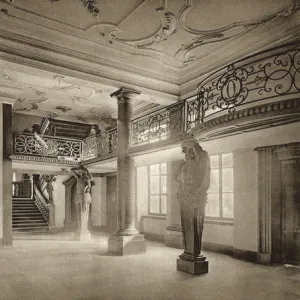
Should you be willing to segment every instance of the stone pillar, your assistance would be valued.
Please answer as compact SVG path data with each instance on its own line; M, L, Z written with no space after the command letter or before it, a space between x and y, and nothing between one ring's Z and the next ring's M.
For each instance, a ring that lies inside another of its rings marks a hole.
M10 156L12 153L12 144L13 140L12 135L12 106L9 104L3 104L3 166L3 179L2 183L3 197L3 233L2 244L5 246L12 246L12 178L13 174L12 169L12 162Z
M107 225L106 218L106 206L107 184L107 178L105 177L94 177L93 182L94 180L94 186L92 187L92 191L91 195L92 199L91 208L91 212L92 224L94 229L102 227L104 227Z
M135 189L134 184L135 180L134 175L134 167L133 158L126 153L130 145L132 109L132 100L140 93L136 91L124 88L121 89L112 94L111 97L116 97L118 101L117 150L117 165L118 169L117 182L118 227L116 233L108 239L108 250L113 253L120 255L144 253L146 250L146 246L144 238L136 229L136 212Z
M2 152L3 146L3 105L4 104L0 103L0 150L1 148L0 155L0 185L2 188L3 184L3 150ZM0 190L0 246L4 245L3 244L3 192L4 191Z

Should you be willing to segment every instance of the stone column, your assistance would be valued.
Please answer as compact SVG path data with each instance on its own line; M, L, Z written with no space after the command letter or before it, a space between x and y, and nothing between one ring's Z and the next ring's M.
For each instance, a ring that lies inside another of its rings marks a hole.
M117 180L117 196L118 218L118 227L116 233L108 239L108 250L113 253L120 255L143 253L146 251L146 246L144 238L136 229L136 212L135 189L134 184L135 180L134 175L134 167L133 158L127 154L128 149L130 145L131 131L131 122L133 106L132 103L133 99L140 93L136 91L124 88L121 89L112 94L111 97L116 97L118 101L117 148L117 165L118 169Z
M12 246L12 174L13 176L12 167L12 162L10 156L12 153L12 144L13 140L12 135L12 106L9 104L3 104L3 166L3 179L2 183L3 197L3 235L2 244L5 246Z

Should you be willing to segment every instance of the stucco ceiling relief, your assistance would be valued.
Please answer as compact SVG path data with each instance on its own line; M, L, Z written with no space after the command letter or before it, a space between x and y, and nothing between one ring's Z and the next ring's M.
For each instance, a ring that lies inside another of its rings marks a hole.
M193 0L186 0L185 4L180 11L178 17L179 22L182 28L188 33L195 36L195 37L188 42L182 45L176 52L174 56L175 59L181 61L185 64L190 63L194 61L198 58L196 53L192 51L204 45L228 40L245 34L253 29L266 23L277 18L283 17L287 17L295 13L300 7L300 0L294 0L293 3L280 10L276 12L259 19L250 21L242 22L235 22L231 24L224 27L212 30L199 30L191 27L187 24L188 16L189 11L193 9Z
M97 5L97 1L93 0L81 0L81 1L83 4L91 14L95 17L97 17L99 13L99 9ZM62 0L48 0L53 3L56 2L57 2Z

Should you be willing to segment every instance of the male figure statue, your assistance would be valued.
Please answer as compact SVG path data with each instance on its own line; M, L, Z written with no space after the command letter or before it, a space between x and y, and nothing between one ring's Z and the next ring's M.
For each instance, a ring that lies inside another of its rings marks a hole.
M182 151L185 155L186 161L180 166L175 179L178 184L178 190L177 197L180 203L182 229L183 233L184 248L184 252L177 261L177 269L183 271L194 274L207 273L208 271L208 263L203 256L200 255L201 251L201 245L204 219L205 215L205 207L207 200L207 191L210 185L210 160L206 151L204 151L196 141L193 140L182 143Z
M89 231L88 232L88 227L89 209L91 201L91 188L92 176L89 172L84 166L80 164L78 168L72 168L71 170L75 177L77 181L75 203L77 207L78 215L78 228L76 236L81 242L89 242L91 239L91 235Z

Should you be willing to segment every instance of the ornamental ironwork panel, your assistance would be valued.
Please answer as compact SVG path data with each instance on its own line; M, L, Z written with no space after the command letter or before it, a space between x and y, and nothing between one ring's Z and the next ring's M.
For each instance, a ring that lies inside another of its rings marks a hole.
M270 100L299 93L300 89L300 47L293 47L266 52L261 54L230 65L218 71L200 83L197 90L197 99L186 109L193 112L197 117L196 123L203 123L204 117L211 116L221 111L228 113L233 113L239 106L253 102L265 100ZM189 122L186 127L189 128Z
M75 140L70 140L54 137L48 137L44 136L43 139L47 147L43 148L37 140L34 135L30 134L18 133L14 133L14 155L29 155L33 156L56 157L64 157L79 160L81 156L82 146L81 141Z
M155 112L145 116L132 121L132 136L131 138L132 146L137 145L148 143L151 143L175 137L183 133L184 129L184 109L185 105L184 102L179 102L166 107L165 107Z
M116 129L106 133L97 135L96 139L97 149L97 156L105 156L109 155L111 156L116 155L117 145L117 131Z
M116 129L108 132L99 134L91 137L89 137L83 141L83 152L82 156L83 160L92 159L98 157L108 157L114 156L116 155L117 147L117 131Z
M82 144L82 160L85 160L95 158L97 155L97 143L96 136L92 136L85 139Z

